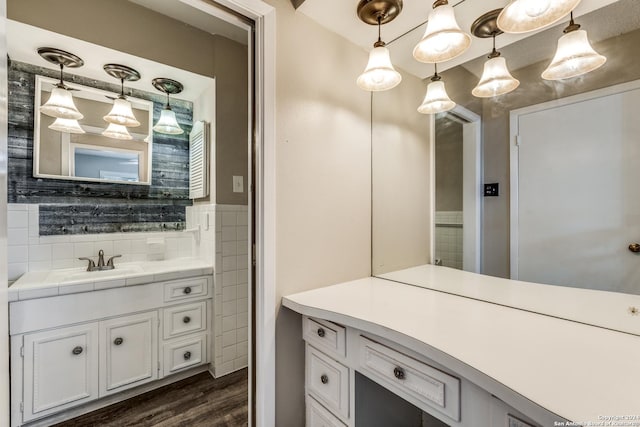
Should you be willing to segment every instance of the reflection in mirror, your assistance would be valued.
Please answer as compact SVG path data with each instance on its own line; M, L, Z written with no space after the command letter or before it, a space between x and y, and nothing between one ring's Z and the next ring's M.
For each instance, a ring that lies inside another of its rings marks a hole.
M431 157L422 160L422 169L436 171L426 176L426 182L417 183L406 163L375 154L396 145L405 151L411 143L403 136L420 102L402 92L404 85L412 85L422 95L434 67L426 65L421 73L403 74L403 83L391 94L373 95L373 274L427 287L429 280L412 282L407 271L438 262L456 268L460 268L460 246L465 249L468 241L452 232L460 226L465 234L467 225L467 208L460 205L460 190L480 197L483 183L499 183L498 197L481 197L482 215L479 209L472 218L480 225L482 237L480 269L475 269L463 262L462 269L494 276L548 284L640 295L640 259L633 249L640 239L640 193L633 172L640 160L637 138L640 128L635 116L640 108L640 63L636 55L640 40L640 3L635 0L620 0L589 13L575 15L576 23L586 30L594 50L608 58L601 68L575 78L556 81L543 80L541 75L551 61L569 18L543 31L499 48L513 74L522 84L515 91L498 97L482 99L472 96L471 90L480 79L486 55L448 69L441 73L451 99L479 116L481 121L483 180L460 183L460 153L445 138L460 139L460 122L448 115L422 116L423 123L432 123L434 131L423 139ZM395 176L395 183L403 182L433 189L430 203L419 205L413 199L386 187L385 176ZM415 253L417 241L423 241L424 223L432 220L435 227L428 239L436 250L420 247L420 254ZM408 262L395 262L400 268L382 269L381 253L391 260L397 254ZM419 28L388 45L393 59L395 47L405 49L404 37L415 38ZM407 115L391 129L387 115L396 114L390 110L401 110ZM408 215L420 219L418 227L403 220ZM390 213L389 205L415 212ZM399 242L398 234L413 237ZM504 36L498 41L513 42L512 38ZM457 8L469 7L463 1Z
M102 135L107 125L103 118L108 114L113 105L113 100L117 94L73 83L69 85L73 90L73 97L75 104L84 117L79 123L84 133L74 133L62 132L49 128L56 119L42 113L34 115L34 177L91 181L130 183L151 185L152 144L150 140L153 109L153 102L132 97L126 97L132 104L134 114L141 126L129 128L130 140L122 140ZM34 111L47 100L58 81L49 77L36 76L35 103Z

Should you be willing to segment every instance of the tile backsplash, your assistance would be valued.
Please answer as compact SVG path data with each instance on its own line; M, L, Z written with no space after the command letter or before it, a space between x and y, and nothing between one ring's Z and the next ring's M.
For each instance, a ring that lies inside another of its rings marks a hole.
M123 255L117 262L143 261L157 259L168 259L192 256L195 252L193 234L172 231L162 232L110 233L100 234L83 234L48 236L40 236L40 224L39 205L9 203L8 208L8 276L10 282L17 280L21 275L29 271L37 271L85 266L87 262L78 260L79 257L96 257L100 249L104 250L105 258L115 255ZM162 242L165 249L159 252L159 243L162 250Z
M463 211L437 211L435 214L435 258L440 261L441 265L459 269L463 268Z

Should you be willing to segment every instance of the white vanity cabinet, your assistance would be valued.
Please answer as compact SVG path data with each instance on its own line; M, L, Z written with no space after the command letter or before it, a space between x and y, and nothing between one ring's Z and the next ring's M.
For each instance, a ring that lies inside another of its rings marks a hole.
M57 413L82 405L73 412L74 416L205 370L212 353L209 347L212 341L213 277L209 275L154 283L17 301L10 304L12 399L11 426L15 427L27 424L46 425L69 417Z

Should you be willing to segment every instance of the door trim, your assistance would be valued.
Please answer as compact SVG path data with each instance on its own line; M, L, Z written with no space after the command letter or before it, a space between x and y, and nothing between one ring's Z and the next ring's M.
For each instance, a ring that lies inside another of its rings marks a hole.
M510 278L516 280L519 278L519 270L518 266L519 258L518 250L519 244L519 194L518 190L519 176L519 149L518 145L519 129L519 120L520 116L595 99L639 89L640 89L640 80L637 80L615 85L604 88L586 92L563 98L553 100L534 105L512 110L509 117L509 125L510 135L509 139L510 155L510 256Z

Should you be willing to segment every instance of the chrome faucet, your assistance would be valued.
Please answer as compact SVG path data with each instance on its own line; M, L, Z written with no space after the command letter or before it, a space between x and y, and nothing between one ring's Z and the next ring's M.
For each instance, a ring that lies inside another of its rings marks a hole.
M88 265L86 271L97 271L114 269L115 267L113 259L123 256L121 255L115 255L109 258L105 266L104 257L104 251L101 249L98 254L98 264L96 265L93 259L86 257L81 257L77 259L82 260L88 261Z

